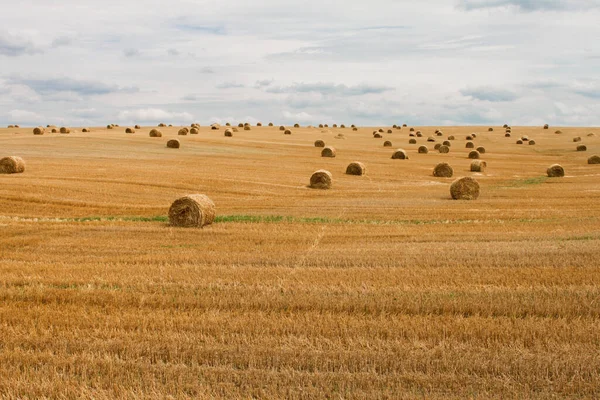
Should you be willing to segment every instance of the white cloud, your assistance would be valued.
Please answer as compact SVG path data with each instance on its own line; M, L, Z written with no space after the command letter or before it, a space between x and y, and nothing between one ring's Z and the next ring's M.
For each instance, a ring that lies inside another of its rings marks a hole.
M140 109L123 111L119 112L117 118L120 121L137 122L157 122L172 123L180 121L189 122L194 120L193 115L187 112L174 112L153 108L146 109Z

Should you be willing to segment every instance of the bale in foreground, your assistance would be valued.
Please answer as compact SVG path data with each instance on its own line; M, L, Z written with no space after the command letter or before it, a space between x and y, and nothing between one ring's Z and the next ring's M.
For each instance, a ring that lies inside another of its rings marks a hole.
M553 165L547 169L547 176L550 177L564 177L565 173L563 167L558 164Z
M458 200L475 200L479 197L480 189L478 182L474 179L470 177L464 177L453 182L450 188L450 192L453 199Z
M332 176L330 172L326 170L318 170L313 173L310 179L310 187L317 189L327 189L331 188L332 182Z
M347 166L346 173L346 174L351 175L356 175L360 176L365 174L366 170L366 169L363 163L356 161L351 163Z
M440 163L435 166L435 167L433 171L433 175L436 177L446 177L448 178L453 176L453 168L447 163Z
M20 173L24 172L25 168L25 163L23 159L19 157L11 156L9 157L5 157L0 160L0 174L9 174Z
M172 204L169 210L169 220L171 225L181 227L201 227L212 224L216 215L216 207L212 200L205 195L201 194L191 194L178 199L174 202Z

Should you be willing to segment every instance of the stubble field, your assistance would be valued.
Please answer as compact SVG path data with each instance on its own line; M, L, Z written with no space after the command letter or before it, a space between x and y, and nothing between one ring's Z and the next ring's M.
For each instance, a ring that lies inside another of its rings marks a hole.
M124 127L34 136L31 128L0 129L0 157L18 155L28 163L23 174L0 175L0 396L7 398L345 398L600 398L600 165L588 165L587 158L600 152L600 130L594 128L512 127L512 138L505 138L503 127L444 127L439 142L454 134L450 154L439 154L426 139L439 127L414 127L425 135L409 145L409 127L373 139L372 128L295 128L289 136L274 127L253 127L228 137L203 125L198 135L177 136L178 127L162 128L163 138L149 138L149 126L127 135ZM166 215L173 200L190 193L206 193L217 205L218 221L202 230L170 227ZM464 176L476 177L482 188L478 201L454 201L448 192L452 180ZM485 147L486 172L471 173L465 136L475 131L475 145ZM331 171L334 182L331 190L308 189L310 174L321 168ZM319 138L337 149L336 158L322 158L312 143ZM438 162L448 162L454 169L454 178L435 178L431 171ZM366 176L344 175L347 164L357 160L366 164ZM565 178L546 178L546 169L555 162L565 167ZM392 151L400 147L408 152L410 160L391 160ZM536 146L514 144L523 134L536 141ZM180 139L181 149L166 149L167 139ZM576 152L576 135L587 145L587 152ZM430 154L417 154L419 145L428 145ZM382 147L388 139L394 147Z

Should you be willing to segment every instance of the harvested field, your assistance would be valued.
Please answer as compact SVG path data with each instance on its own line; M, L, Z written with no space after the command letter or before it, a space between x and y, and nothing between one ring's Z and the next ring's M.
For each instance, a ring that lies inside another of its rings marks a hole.
M459 398L598 398L600 394L600 202L600 164L587 164L590 157L600 153L599 129L562 127L563 136L537 126L511 128L537 142L536 146L518 146L498 127L442 127L444 134L457 137L450 153L419 154L417 145L406 149L408 160L391 160L392 150L371 139L374 127L344 130L345 140L335 140L336 158L319 157L316 140L331 141L335 134L302 127L289 136L276 133L278 128L254 127L229 139L207 125L199 128L199 134L179 136L177 127L160 127L163 139L149 138L149 127L129 136L120 129L93 126L88 134L73 126L69 135L32 135L33 127L0 129L0 158L16 154L28 162L24 173L0 175L0 395L9 398ZM170 226L168 211L173 201L191 193L205 193L215 204L217 213L212 224L201 229ZM432 177L432 167L443 161L453 166L455 177L475 177L481 188L477 200L453 201L449 191L453 180ZM485 147L486 173L472 172L465 136L475 131L477 145ZM309 188L309 177L321 168L331 172L334 183L328 191ZM368 166L368 174L361 178L344 174L349 163L358 160ZM556 163L565 168L563 178L547 178L547 168ZM572 136L584 137L588 152L575 152ZM182 147L177 152L165 147L166 140L181 139ZM395 130L396 141L406 143L409 133ZM439 127L417 127L427 135Z

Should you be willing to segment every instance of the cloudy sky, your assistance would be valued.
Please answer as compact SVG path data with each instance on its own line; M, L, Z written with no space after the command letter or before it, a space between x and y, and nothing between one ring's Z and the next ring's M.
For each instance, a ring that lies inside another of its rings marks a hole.
M498 124L600 126L600 0L430 0L418 2L393 0L307 0L292 2L277 0L143 0L61 0L0 0L0 124L67 124L72 126L166 122L176 124L238 121L312 124L329 123L376 125L403 123L414 125Z

